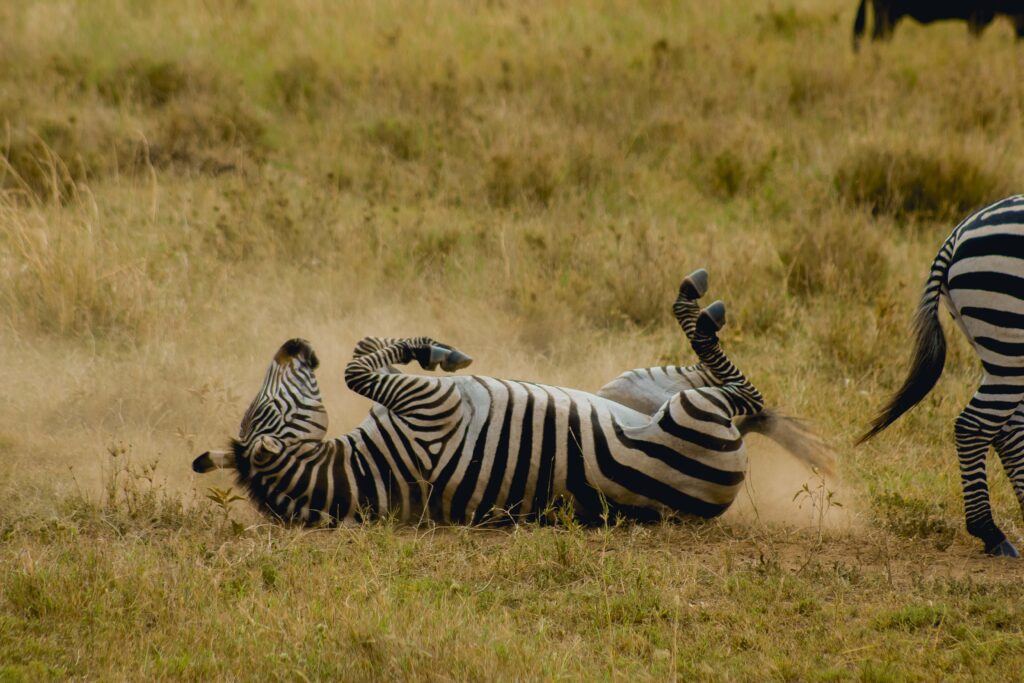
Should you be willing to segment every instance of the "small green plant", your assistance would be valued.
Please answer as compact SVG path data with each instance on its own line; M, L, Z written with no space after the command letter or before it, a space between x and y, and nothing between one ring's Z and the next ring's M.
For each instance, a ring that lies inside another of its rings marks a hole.
M243 524L231 518L231 508L234 503L240 501L244 501L246 497L235 494L232 487L224 489L216 487L208 487L206 497L214 503L224 516L225 522L229 524L232 531L235 535L241 534L245 528Z
M123 532L132 529L179 528L185 516L181 496L169 490L158 474L159 460L139 462L134 453L134 446L131 442L116 441L106 447L107 458L102 464L102 496L98 504L88 500L81 500L85 507L98 513L108 525Z
M799 501L798 505L802 508L805 503L810 505L816 526L817 544L822 543L826 518L831 508L843 508L842 504L836 497L836 492L827 486L824 476L815 467L814 472L817 479L816 483L805 482L793 497L793 501Z

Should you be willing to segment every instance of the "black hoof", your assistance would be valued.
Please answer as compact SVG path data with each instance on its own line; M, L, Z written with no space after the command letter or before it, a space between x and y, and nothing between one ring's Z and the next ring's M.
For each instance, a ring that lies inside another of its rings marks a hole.
M708 272L704 269L698 269L686 277L680 285L679 295L683 298L691 300L695 300L700 298L706 293L708 286Z
M451 372L462 369L471 364L472 360L469 356L459 351L445 345L435 344L431 344L429 351L429 356L426 362L420 362L422 368L430 370L435 370L439 367L446 372Z
M463 369L472 363L472 358L462 352L453 349L449 351L447 356L441 365L442 369L448 372L452 372Z
M1020 554L1010 541L1005 538L1001 543L986 551L988 555L993 556L1016 558L1020 558Z
M704 309L699 316L697 322L697 332L702 335L713 336L726 325L726 313L725 304L721 301L716 301Z

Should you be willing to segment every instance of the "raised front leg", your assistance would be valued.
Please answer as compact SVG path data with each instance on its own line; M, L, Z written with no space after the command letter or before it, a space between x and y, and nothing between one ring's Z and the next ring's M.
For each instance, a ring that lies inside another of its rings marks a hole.
M598 395L626 406L645 414L652 415L667 401L680 392L692 389L721 385L721 381L702 362L689 366L668 366L634 369L624 373L597 391ZM673 304L673 314L688 340L692 341L696 333L697 324L701 311L698 301L706 292L708 287L708 272L704 269L698 269L686 277L680 285L677 297Z
M357 358L386 348L403 340L399 338L381 337L367 336L360 340L356 345L353 352L353 358Z
M443 418L450 415L460 398L450 378L387 373L386 368L392 364L404 365L415 360L425 369L434 369L440 366L443 370L451 372L467 367L473 361L470 357L457 350L426 337L394 340L391 344L375 351L358 355L360 348L366 349L374 343L368 338L357 344L353 359L345 368L345 382L350 389L384 406L399 416L414 417L420 422Z

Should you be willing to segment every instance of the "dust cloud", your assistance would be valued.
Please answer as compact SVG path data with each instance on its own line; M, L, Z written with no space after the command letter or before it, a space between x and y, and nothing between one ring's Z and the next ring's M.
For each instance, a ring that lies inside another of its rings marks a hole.
M748 454L748 474L741 493L723 519L742 522L836 531L852 531L861 524L856 511L857 504L855 491L836 476L813 471L772 441L759 435L745 437Z

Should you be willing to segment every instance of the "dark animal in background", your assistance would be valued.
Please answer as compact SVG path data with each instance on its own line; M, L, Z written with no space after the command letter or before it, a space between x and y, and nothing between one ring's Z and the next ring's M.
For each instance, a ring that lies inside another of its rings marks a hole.
M1008 17L1014 25L1018 39L1024 39L1024 0L871 0L874 17L872 40L885 40L890 39L897 24L903 17L908 16L923 24L944 20L966 20L971 35L978 36L998 16L1003 15ZM854 23L853 44L855 52L859 47L860 40L866 29L868 0L861 0Z

